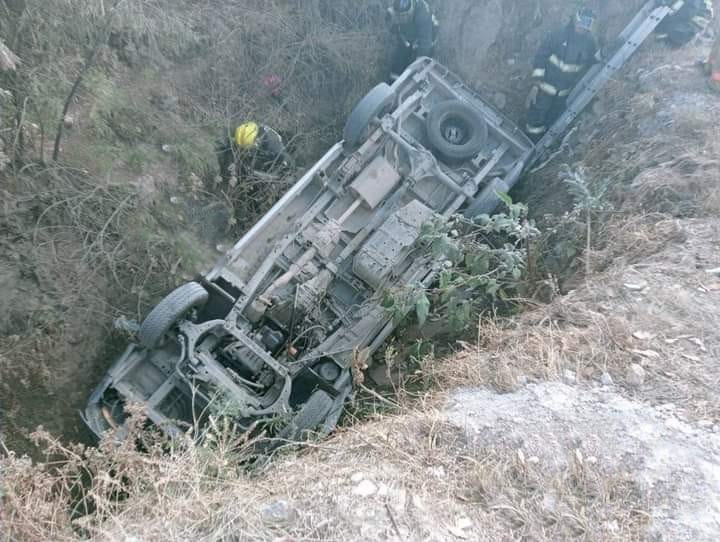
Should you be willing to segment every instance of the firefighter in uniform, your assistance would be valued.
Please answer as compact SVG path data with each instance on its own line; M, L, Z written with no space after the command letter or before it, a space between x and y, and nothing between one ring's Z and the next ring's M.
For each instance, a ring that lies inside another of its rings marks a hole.
M526 133L536 143L564 111L568 96L578 81L591 66L601 59L597 41L593 33L596 21L596 16L593 10L585 7L578 11L568 25L554 32L545 39L536 56L532 75L535 83L528 99L528 107Z
M720 93L720 20L716 19L714 24L715 28L715 37L709 58L706 64L707 75L709 76L708 83L709 89L716 93Z
M391 61L391 80L395 79L414 61L419 57L426 56L430 58L433 54L438 32L439 24L427 0L395 0L388 10L388 16L392 26L391 28L394 43Z
M270 127L254 122L247 122L237 127L233 134L225 139L218 147L217 152L221 178L227 182L231 177L242 178L250 176L257 171L267 173L281 172L292 167L292 160L287 151L280 135Z
M686 44L699 32L705 29L713 17L713 11L712 0L658 0L662 4L670 6L673 10L656 28L657 38L675 47L680 47Z

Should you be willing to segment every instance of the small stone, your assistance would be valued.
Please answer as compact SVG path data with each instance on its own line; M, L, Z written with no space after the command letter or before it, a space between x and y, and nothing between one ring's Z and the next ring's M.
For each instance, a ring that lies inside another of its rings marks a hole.
M286 524L290 523L296 519L298 515L297 511L289 505L288 501L281 500L277 500L262 507L260 511L263 521L268 524Z
M644 384L646 373L644 369L640 365L636 364L633 364L629 367L626 378L628 385L635 387L640 387Z
M75 120L73 116L69 114L63 118L63 123L65 128L69 129L73 127L75 122Z
M633 333L633 337L638 340L643 341L647 341L651 340L655 338L655 335L651 333L644 331L637 331Z
M528 463L535 465L536 465L540 463L540 458L537 456L532 456L528 458Z
M131 333L137 333L140 329L140 324L134 319L127 319L124 315L115 319L112 324L114 329Z
M657 352L653 350L640 350L634 349L630 351L641 356L645 358L653 359L657 359L660 358L660 354Z
M575 372L567 369L563 371L563 381L567 384L575 384L577 380Z
M167 153L171 153L173 149L172 145L164 144L161 147L162 152Z
M462 530L471 529L474 525L472 520L465 516L463 516L456 519L456 526L457 528Z
M624 286L628 289L632 291L640 291L645 289L648 285L647 281L643 280L639 280L641 281L625 283Z
M603 386L613 386L614 382L611 375L607 372L603 372L600 378L600 381Z
M362 497L369 497L373 495L378 492L378 487L374 483L369 480L363 480L352 490L352 494Z
M356 472L358 473L353 474L350 480L354 483L358 483L365 479L365 474L361 472Z

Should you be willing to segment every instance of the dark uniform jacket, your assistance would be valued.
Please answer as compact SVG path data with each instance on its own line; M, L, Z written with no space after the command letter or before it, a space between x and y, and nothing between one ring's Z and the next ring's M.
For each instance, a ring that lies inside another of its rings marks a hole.
M254 171L269 172L292 168L292 160L286 149L281 136L273 129L264 125L260 125L256 142L254 146L246 149L238 149L231 137L218 147L218 156L221 176L226 180L231 176L229 172L231 165L236 164L235 176L245 176L250 174Z
M264 125L260 125L258 137L255 147L242 151L241 154L247 153L248 165L254 170L269 171L275 168L286 168L291 166L291 159L287 152L281 136L273 129Z
M393 30L401 45L410 49L414 49L416 57L425 56L432 56L434 46L437 35L437 21L434 16L432 10L426 0L417 0L412 20L402 24L393 23Z
M563 97L568 95L587 69L600 59L597 42L592 34L581 34L576 32L572 23L548 36L542 44L536 56L534 63L533 77L538 80L539 89L547 95Z
M713 17L713 9L712 0L676 0L678 1L665 0L665 3L677 10L667 16L658 26L657 31L658 37L662 39L666 39L675 45L681 46L687 43L700 31L705 28Z

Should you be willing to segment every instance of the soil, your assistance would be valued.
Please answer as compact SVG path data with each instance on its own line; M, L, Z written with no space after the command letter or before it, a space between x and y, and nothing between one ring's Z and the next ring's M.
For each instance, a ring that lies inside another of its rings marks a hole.
M481 450L492 448L518 450L550 472L566 470L569 462L597 464L608 479L619 473L629 472L646 499L653 522L647 536L652 540L681 540L712 541L717 539L720 522L720 496L716 490L720 481L720 427L706 424L699 426L682 419L672 403L656 408L622 396L611 387L573 387L560 383L544 383L530 386L516 393L500 396L488 391L467 389L454 393L449 399L447 414L450 423L462 429L472 447ZM556 498L549 512L562 513L560 500Z

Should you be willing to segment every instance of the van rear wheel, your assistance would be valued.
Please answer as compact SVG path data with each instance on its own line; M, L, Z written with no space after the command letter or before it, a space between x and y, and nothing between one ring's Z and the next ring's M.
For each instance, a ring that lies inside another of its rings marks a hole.
M343 132L344 144L344 148L346 152L352 152L361 145L368 135L368 129L372 121L379 116L394 102L395 94L391 87L386 83L380 83L375 87L365 96L360 100L348 118Z
M196 282L190 282L176 289L155 306L142 323L137 334L140 345L146 348L156 348L162 343L166 335L173 326L193 309L200 308L208 301L209 294L205 288Z

